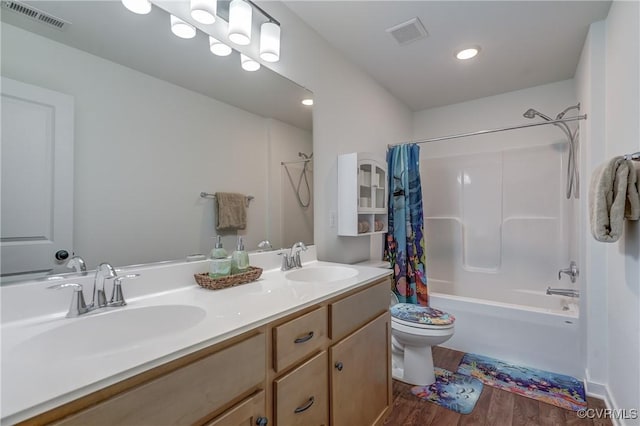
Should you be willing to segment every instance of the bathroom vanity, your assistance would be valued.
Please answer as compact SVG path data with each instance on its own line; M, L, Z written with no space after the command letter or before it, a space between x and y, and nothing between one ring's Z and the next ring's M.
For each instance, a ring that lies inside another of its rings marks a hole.
M60 360L67 354L36 354L48 368L37 367L30 360L16 359L22 346L61 327L45 328L32 335L34 320L28 320L24 332L32 337L13 342L16 324L3 325L10 347L3 346L3 370L13 370L3 381L3 407L14 408L15 413L2 419L3 423L78 425L93 424L130 424L283 425L381 425L391 408L389 271L370 267L340 265L311 261L290 276L276 269L265 271L260 281L220 291L208 291L189 283L163 293L132 298L122 312L154 309L161 313L165 306L192 306L205 312L195 316L197 323L174 327L171 338L160 336L149 341L133 342L126 349L82 354L76 360ZM166 268L165 275L182 275L188 270L202 269L201 265L184 264ZM58 324L75 323L94 319L82 318L57 318ZM192 310L174 310L174 316L190 317ZM39 382L41 387L51 386L55 389L24 391ZM32 367L45 378L25 371ZM99 314L107 319L116 312ZM122 340L130 333L122 330ZM161 327L164 320L154 318Z

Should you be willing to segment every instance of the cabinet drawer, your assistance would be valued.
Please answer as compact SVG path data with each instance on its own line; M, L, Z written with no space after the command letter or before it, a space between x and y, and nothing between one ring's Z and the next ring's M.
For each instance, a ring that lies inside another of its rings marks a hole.
M144 384L115 396L92 407L61 420L58 424L63 425L144 425L163 425L192 424L204 418L234 399L262 385L265 379L266 351L265 333L261 333Z
M275 424L290 426L319 426L328 424L328 357L327 352L323 351L296 369L281 378L274 381Z
M292 365L320 348L327 341L327 307L322 307L278 326L273 328L274 352L274 369L278 372Z
M379 283L362 291L340 300L330 305L330 338L335 341L341 339L380 314L389 309L391 289L389 279L385 279Z
M228 410L211 422L206 424L205 426L255 426L259 424L259 418L266 418L265 413L266 409L265 402L265 392L262 390L255 394Z

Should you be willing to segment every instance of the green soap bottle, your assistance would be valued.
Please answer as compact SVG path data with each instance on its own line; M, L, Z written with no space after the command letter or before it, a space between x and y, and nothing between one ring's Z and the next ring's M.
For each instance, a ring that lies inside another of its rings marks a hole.
M234 274L242 273L247 271L249 267L249 257L247 252L245 251L243 242L242 237L238 237L238 244L236 250L232 253L231 260L231 273Z
M218 234L217 241L215 247L211 252L210 270L209 275L212 278L218 278L230 275L231 271L231 259L229 259L227 253L222 244L221 238Z

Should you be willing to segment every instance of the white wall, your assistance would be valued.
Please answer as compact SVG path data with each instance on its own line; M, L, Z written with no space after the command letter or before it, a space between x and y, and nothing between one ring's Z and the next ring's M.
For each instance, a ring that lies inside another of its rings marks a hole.
M200 192L238 192L255 196L248 210L248 228L239 234L246 236L246 249L255 249L258 242L267 237L269 232L267 205L269 194L268 158L270 128L278 128L270 146L282 152L281 141L303 135L310 140L309 133L273 120L266 119L177 86L3 23L2 28L2 74L14 79L72 95L75 99L75 130L74 249L93 269L101 260L123 265L182 258L191 253L208 253L212 246L212 236L217 234L214 227L214 200L200 198ZM236 236L232 234L223 239L229 252L235 247ZM280 204L280 199L272 199L271 203Z
M269 66L285 76L305 86L314 93L313 122L315 206L314 211L314 233L319 259L346 262L355 262L369 258L370 237L337 237L337 227L329 226L329 215L337 210L337 155L345 153L360 151L385 153L387 144L410 140L412 114L408 108L396 99L370 77L357 68L304 23L282 3L265 1L258 4L282 23L281 61Z
M582 111L588 115L588 120L580 122L580 168L583 182L580 193L580 204L578 220L580 230L578 237L580 251L578 264L581 270L582 296L580 301L581 327L582 363L585 367L585 377L588 384L588 392L604 395L604 387L607 380L607 347L604 343L608 325L606 286L602 285L606 280L606 266L605 245L597 242L591 237L587 205L590 179L592 170L604 160L605 120L605 53L605 22L601 21L591 25L575 75L576 91L582 105Z
M587 266L586 299L587 327L584 331L585 341L587 378L590 391L605 396L612 408L628 409L640 407L640 273L640 223L627 221L619 242L608 244L595 241L589 231L587 196L581 202L580 219L583 236L584 258ZM612 157L640 150L640 18L640 2L614 1L606 21L592 24L576 75L577 89L591 118L581 129L584 142L584 150L581 157L582 167L585 172L583 194L595 168ZM621 419L620 424L637 424L637 419Z
M640 408L640 223L628 221L625 225L624 234L619 241L606 247L606 281L609 318L608 327L608 382L611 395L615 408ZM614 1L606 21L606 117L605 158L611 157L640 150L640 2ZM635 423L630 420L625 423L630 425Z

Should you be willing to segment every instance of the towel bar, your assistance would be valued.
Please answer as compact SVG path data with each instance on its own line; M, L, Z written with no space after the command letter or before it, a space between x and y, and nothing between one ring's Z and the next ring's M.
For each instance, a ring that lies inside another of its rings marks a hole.
M622 157L626 160L640 161L640 151L630 154L627 154Z
M201 198L215 198L215 194L213 193L201 192L200 195ZM254 199L255 197L251 195L247 195L246 197L248 202Z

